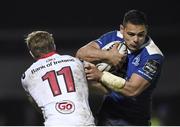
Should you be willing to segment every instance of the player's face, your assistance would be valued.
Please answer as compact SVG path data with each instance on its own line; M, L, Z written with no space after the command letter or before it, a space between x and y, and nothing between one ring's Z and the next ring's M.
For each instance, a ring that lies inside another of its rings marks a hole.
M141 46L144 42L147 34L147 30L145 26L146 25L136 25L129 23L127 23L126 26L122 26L121 24L120 30L123 35L124 41L125 39L126 44L131 51L135 51L139 49L140 49Z

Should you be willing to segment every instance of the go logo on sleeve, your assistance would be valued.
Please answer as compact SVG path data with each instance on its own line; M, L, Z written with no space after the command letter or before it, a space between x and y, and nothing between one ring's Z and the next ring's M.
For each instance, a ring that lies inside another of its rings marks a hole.
M65 100L61 102L57 102L55 108L56 106L56 110L61 113L65 114L69 114L73 112L74 112L75 108L75 107L74 103L68 100Z

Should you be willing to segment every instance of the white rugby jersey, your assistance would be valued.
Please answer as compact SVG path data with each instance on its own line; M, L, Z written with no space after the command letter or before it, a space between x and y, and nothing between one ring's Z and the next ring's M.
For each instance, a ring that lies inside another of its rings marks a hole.
M43 58L38 60L30 66L27 70L23 75L21 79L23 88L30 94L33 98L37 104L41 109L45 120L44 124L47 126L52 125L56 126L65 125L90 125L94 125L94 118L90 109L88 101L88 89L86 77L84 70L83 64L78 59L68 55L60 55L54 52L48 54Z

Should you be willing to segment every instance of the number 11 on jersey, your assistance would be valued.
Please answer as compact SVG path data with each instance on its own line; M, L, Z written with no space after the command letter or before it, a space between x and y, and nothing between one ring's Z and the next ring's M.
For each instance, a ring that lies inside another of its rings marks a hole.
M48 82L50 86L52 92L54 96L56 96L62 94L61 91L60 86L61 86L58 81L57 76L62 75L63 75L64 80L67 90L67 92L75 92L75 88L73 76L72 71L70 67L71 66L67 66L65 67L64 67L58 71L57 72L54 70L47 72L43 77L42 75L42 79L43 81L48 80Z

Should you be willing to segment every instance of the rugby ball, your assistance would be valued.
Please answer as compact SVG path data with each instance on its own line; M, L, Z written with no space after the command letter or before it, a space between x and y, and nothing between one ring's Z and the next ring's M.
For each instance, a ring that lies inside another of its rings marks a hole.
M127 46L123 43L118 41L114 41L110 43L109 43L102 48L102 50L108 50L112 48L114 44L115 45L116 43L120 44L118 46L119 53L121 54L125 54L127 51ZM113 66L107 63L102 62L97 64L96 63L96 67L101 71L109 71L111 68Z

